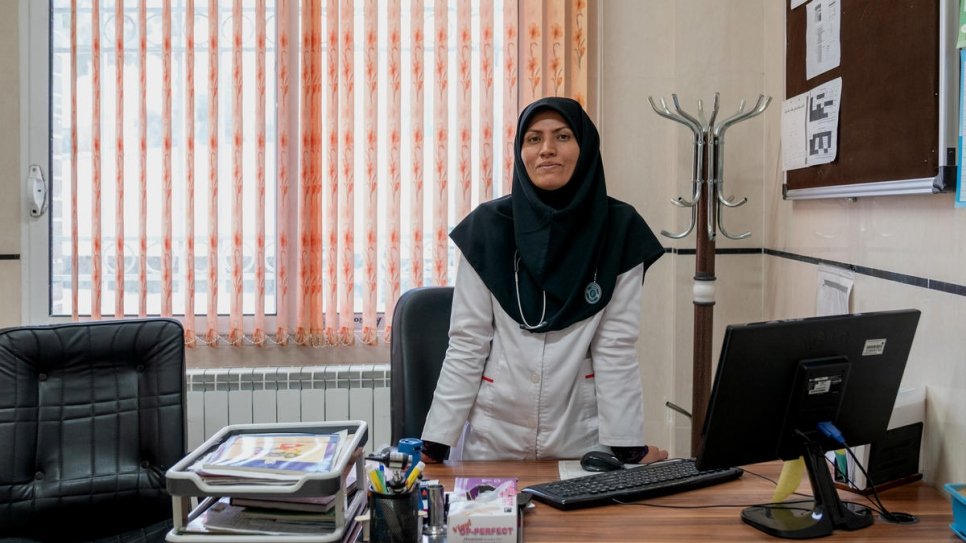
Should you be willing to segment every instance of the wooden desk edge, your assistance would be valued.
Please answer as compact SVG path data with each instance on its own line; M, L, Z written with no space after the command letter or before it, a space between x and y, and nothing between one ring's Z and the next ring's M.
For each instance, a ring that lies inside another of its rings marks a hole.
M740 510L746 506L770 501L782 464L776 461L746 466L743 477L732 482L637 503L564 511L539 503L525 515L524 542L557 541L696 541L702 539L727 542L770 541L778 540L746 525L740 520ZM940 490L919 481L880 492L880 497L888 510L911 513L919 517L919 523L912 525L894 525L877 517L872 527L853 532L837 532L822 541L889 541L902 539L903 543L961 543L949 527L952 517L950 502ZM449 491L456 477L517 477L519 487L559 479L558 461L539 461L535 462L468 462L428 465L425 471L426 479L439 479ZM862 496L840 491L841 499L871 505ZM811 494L807 478L799 488L799 492Z

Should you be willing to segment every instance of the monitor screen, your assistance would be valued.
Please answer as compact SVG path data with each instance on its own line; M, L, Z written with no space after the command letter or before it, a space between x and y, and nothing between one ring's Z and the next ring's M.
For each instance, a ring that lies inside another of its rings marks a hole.
M885 434L921 313L917 310L897 310L766 322L727 326L697 456L697 467L704 469L745 465L769 460L805 458L816 501L839 501L822 453L844 446L817 429L820 423L829 423L839 430L849 447L876 441ZM787 527L757 527L774 535L797 537L783 532ZM840 518L830 527L813 528L821 530L835 528L856 529ZM871 524L871 514L866 510L855 514L868 515L855 521ZM752 521L743 514L744 520L754 525ZM772 509L766 515L775 516Z

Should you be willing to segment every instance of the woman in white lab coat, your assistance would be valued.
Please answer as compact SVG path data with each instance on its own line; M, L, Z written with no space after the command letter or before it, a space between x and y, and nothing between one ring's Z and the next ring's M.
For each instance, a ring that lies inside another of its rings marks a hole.
M645 270L664 253L662 246L633 207L607 196L597 128L577 102L566 98L545 98L532 103L521 113L515 143L515 161L511 195L481 204L450 233L462 254L455 287L448 350L422 436L426 460L439 461L462 438L462 460L577 458L592 449L610 449L626 463L666 458L667 452L645 445L642 388L635 344L639 335L640 299Z

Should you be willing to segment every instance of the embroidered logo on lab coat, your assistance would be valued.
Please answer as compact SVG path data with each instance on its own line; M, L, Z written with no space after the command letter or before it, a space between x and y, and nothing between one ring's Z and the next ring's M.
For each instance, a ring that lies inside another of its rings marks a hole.
M595 281L590 282L585 289L584 297L585 295L585 301L589 304L595 304L599 302L601 298L602 291L600 286Z

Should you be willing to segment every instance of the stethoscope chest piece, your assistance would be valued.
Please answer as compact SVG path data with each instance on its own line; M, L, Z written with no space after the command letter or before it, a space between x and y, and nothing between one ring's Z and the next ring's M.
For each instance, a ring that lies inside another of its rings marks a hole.
M542 306L540 320L538 324L532 325L528 322L523 312L519 286L519 266L520 258L518 252L514 253L514 277L515 289L519 313L521 321L520 328L525 330L534 331L540 329L548 324L545 320L546 310L546 291L542 291ZM601 300L602 292L600 285L596 281L597 273L595 270L593 278L587 285L584 292L584 298L587 303L592 305L597 303Z

